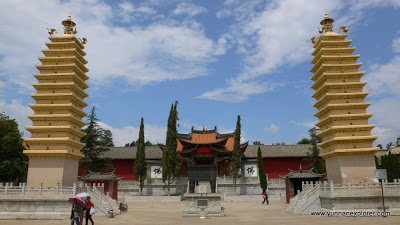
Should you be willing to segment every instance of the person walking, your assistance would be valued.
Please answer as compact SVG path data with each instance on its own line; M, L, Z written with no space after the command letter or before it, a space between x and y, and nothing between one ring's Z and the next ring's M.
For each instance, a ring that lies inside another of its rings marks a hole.
M80 216L83 209L81 205L78 203L76 199L74 199L73 202L71 213L70 220L71 218L71 225L74 225L74 222L76 222L76 225L81 225L80 220Z
M92 224L93 225L94 225L94 221L92 219L92 215L90 213L92 207L94 207L94 204L89 200L91 199L90 196L88 196L86 202L86 210L85 221L85 225L89 224L88 223L88 220L90 220Z
M267 190L265 190L263 194L264 201L262 203L263 205L266 201L268 206L269 204Z

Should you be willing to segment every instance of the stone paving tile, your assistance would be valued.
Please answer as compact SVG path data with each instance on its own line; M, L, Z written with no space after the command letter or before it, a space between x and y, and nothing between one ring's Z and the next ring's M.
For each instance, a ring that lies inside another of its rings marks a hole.
M273 224L284 225L289 224L304 225L317 224L328 225L339 224L344 225L348 224L355 225L365 225L370 224L389 225L400 224L400 216L382 217L335 217L331 218L325 217L316 217L308 215L293 215L286 212L286 204L277 200L270 202L270 205L262 205L260 201L249 200L247 201L221 202L225 209L226 217L214 217L206 219L192 218L182 218L181 213L184 206L184 202L128 202L129 207L129 211L123 215L119 215L115 218L109 219L104 217L94 216L95 225L103 225L148 224L156 225L173 224L187 224L191 225L204 224L225 224L229 225L240 224ZM0 225L25 225L61 225L70 224L69 220L29 220L31 221L23 220L10 221L8 220L0 220Z

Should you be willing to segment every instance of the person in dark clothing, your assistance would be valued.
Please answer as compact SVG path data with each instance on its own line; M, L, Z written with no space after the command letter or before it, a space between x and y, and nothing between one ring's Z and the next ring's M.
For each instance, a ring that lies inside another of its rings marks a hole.
M265 190L265 192L263 194L264 201L262 203L263 205L266 201L268 206L269 204L267 190Z
M72 206L71 215L70 217L71 221L71 225L74 225L74 222L76 222L76 225L81 225L80 221L80 217L82 210L82 206L78 203L76 199L74 199L74 204Z
M86 208L85 223L86 221L85 225L89 224L88 223L88 220L90 220L92 224L93 225L94 225L94 220L93 222L92 217L90 213L90 209L95 206L94 205L90 200L90 196L88 196L86 202Z

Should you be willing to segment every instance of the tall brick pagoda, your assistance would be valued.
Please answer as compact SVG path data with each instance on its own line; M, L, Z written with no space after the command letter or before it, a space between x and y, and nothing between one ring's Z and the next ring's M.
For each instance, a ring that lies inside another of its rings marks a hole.
M80 138L85 135L80 129L87 124L81 120L87 115L82 109L88 105L83 99L89 96L84 90L89 87L85 82L89 77L85 74L89 70L84 66L88 62L82 57L87 54L83 51L86 40L75 37L76 31L75 24L69 15L68 19L63 21L64 30L64 34L56 36L51 36L58 31L53 29L49 30L50 38L50 42L45 43L49 49L43 49L42 51L45 57L38 57L42 64L35 66L41 73L34 73L35 78L40 82L32 84L38 93L31 93L32 98L37 102L29 105L35 113L27 116L32 120L34 126L26 126L26 129L32 133L31 138L25 138L25 140L30 146L30 150L23 151L29 158L29 163L27 183L28 186L39 186L41 182L46 186L54 186L58 183L63 186L71 186L77 180L79 160L83 157L79 150L86 145L80 142Z
M313 37L311 41L314 45L314 50L312 54L315 58L310 62L314 65L310 71L315 74L310 79L316 82L310 87L316 91L312 96L317 101L312 105L319 110L314 115L320 120L316 124L322 131L317 135L323 140L318 146L324 150L320 156L326 160L327 174L328 179L338 184L346 183L348 179L352 183L364 182L367 177L373 178L375 169L374 154L379 148L372 146L373 142L378 137L370 135L374 125L368 123L368 119L374 114L366 112L367 107L372 103L363 101L370 92L362 90L368 81L361 81L361 77L366 73L358 71L362 63L356 62L360 55L353 55L354 47L349 47L351 40L346 40L348 27L340 27L344 34L339 34L332 31L333 24L334 20L328 17L327 12L324 19L321 22L322 28L318 30L321 35L317 38Z

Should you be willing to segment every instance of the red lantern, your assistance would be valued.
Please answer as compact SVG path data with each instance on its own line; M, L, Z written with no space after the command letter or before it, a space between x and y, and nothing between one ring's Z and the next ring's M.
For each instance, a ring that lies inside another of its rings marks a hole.
M227 165L229 163L229 159L226 159L224 160Z

